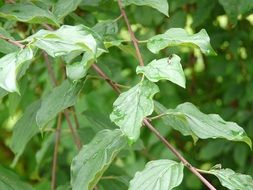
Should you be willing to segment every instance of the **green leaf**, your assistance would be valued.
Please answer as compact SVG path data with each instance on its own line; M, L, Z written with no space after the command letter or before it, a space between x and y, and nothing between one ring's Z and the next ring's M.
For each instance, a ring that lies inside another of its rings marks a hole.
M20 180L19 176L10 170L5 168L4 167L0 165L0 189L3 190L33 190L33 189L29 184L25 183L24 182Z
M92 130L95 132L102 131L100 130L107 129L113 129L117 128L117 126L111 122L108 116L108 115L103 114L98 111L84 111L83 114L88 121L92 127Z
M145 5L153 8L157 10L167 16L169 16L169 5L167 0L159 0L159 2L156 0L124 0L122 1L124 5L125 6L129 6L127 5L134 4L139 6L143 6Z
M184 72L180 63L180 57L174 54L173 53L172 57L160 59L158 60L154 60L146 66L138 66L136 70L137 74L142 73L151 81L153 82L157 82L160 80L168 80L184 88L185 88L185 77Z
M104 52L105 51L99 50L98 51L95 58L91 52L85 52L83 56L81 61L70 65L67 65L66 68L67 77L71 79L72 80L78 80L86 76L87 73L89 69L96 59L101 56Z
M192 28L196 28L198 27L206 21L207 19L212 17L211 13L212 13L214 8L217 3L217 1L203 0L199 1L196 1L197 10L194 12L192 16L193 16Z
M154 108L153 97L160 89L153 83L147 80L143 80L135 86L129 90L121 94L113 104L113 111L110 116L111 121L118 125L126 136L132 141L136 141L140 134L140 129L144 118L152 113Z
M126 146L126 138L119 129L114 130L104 130L98 133L90 143L84 146L78 154L73 160L71 166L71 185L73 190L92 190L96 185L99 180L105 171L109 166L119 151Z
M36 117L36 121L39 127L41 128L45 126L49 122L56 117L58 113L69 107L73 106L76 102L78 95L81 90L83 86L83 82L78 82L72 83L67 80L65 80L60 86L56 87L46 96L42 98L41 106L37 113Z
M23 115L22 116L16 123L13 130L13 134L11 139L11 143L10 147L16 156L15 160L14 161L14 166L15 164L15 163L23 152L27 144L31 139L34 136L39 132L39 130L36 124L36 114L40 106L40 101L36 101L26 108L26 109Z
M58 0L53 11L54 15L56 15L57 18L60 19L64 18L66 16L73 11L77 9L78 5L83 1L81 0L67 0L69 1L62 0Z
M93 53L95 55L98 49L99 48L105 51L102 46L100 48L102 42L100 42L101 38L100 36L89 28L83 25L72 26L66 25L64 25L56 31L41 30L24 40L29 42L33 42L34 45L43 50L47 52L50 56L55 57L69 54L70 53L78 51L89 51Z
M93 30L97 32L97 33L103 37L109 36L112 35L117 34L119 29L118 30L118 26L117 22L116 22L112 20L106 20L98 22L95 26L92 27Z
M210 39L206 31L206 30L203 29L199 32L195 34L191 35L187 33L184 29L178 28L172 28L168 30L163 34L160 34L153 37L148 40L147 46L150 51L154 53L158 53L161 50L169 46L173 46L184 45L192 47L196 46L199 47L202 52L207 55L214 55L216 54L210 44Z
M48 158L48 154L49 156L52 150L53 151L54 144L55 140L56 133L51 133L47 138L43 137L43 141L41 145L41 148L37 151L35 156L36 160L36 168L39 168L41 165L43 168L42 162L43 164L43 160ZM39 131L38 128L37 130ZM35 124L36 126L36 123Z
M14 4L6 4L0 8L0 17L17 21L31 23L36 23L41 24L46 23L58 26L58 24L55 16L48 10L43 9L31 3L16 3Z
M243 14L249 11L253 8L253 1L251 0L228 0L230 1L224 0L219 0L219 2L223 7L230 20L233 23L231 24L236 24L237 22L238 16L241 14Z
M18 47L10 43L3 39L0 39L0 52L6 54L11 53L17 51L18 51ZM0 35L1 35L8 38L13 39L11 36L4 28L0 27Z
M179 131L186 136L191 135L194 140L201 139L214 138L212 139L219 138L224 138L231 141L241 141L247 143L252 148L252 143L250 139L245 132L244 129L237 125L237 123L224 121L219 115L215 114L205 114L198 110L193 104L189 103L185 103L181 104L174 109L167 109L157 102L156 103L156 110L158 114L165 113L164 119L166 120L166 124Z
M76 63L75 63L71 65L67 65L66 68L66 74L69 79L74 80L78 80L86 76L87 72L87 69L84 68L86 67L82 64L78 62Z
M0 89L0 99L1 99L9 93L5 90L1 88Z
M209 171L207 171L207 173L215 175L218 178L222 185L223 186L231 190L252 190L253 188L253 180L251 176L238 173L235 173L233 170L229 169L212 169Z
M17 84L17 78L21 78L17 75L22 75L23 73L21 72L24 72L22 68L26 61L31 60L33 57L33 51L30 49L32 48L27 47L27 48L20 50L20 51L8 54L1 58L0 59L0 87L9 92L19 92Z
M184 166L182 163L178 163L174 161L170 160L162 159L164 160L149 161L151 162L147 163L143 171L139 172L136 173L134 177L130 182L130 185L129 190L170 190L177 186L181 184L183 177L183 172Z

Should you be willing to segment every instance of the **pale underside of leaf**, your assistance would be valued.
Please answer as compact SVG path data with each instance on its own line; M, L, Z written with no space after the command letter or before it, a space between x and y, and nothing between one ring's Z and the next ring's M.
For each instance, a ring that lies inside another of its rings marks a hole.
M177 186L182 182L183 176L183 171L184 167L182 163L178 163L174 161L170 160L164 160L158 160L149 162L145 167L143 171L139 172L136 173L134 177L130 182L130 185L129 190L170 190Z
M32 59L33 58L33 54L32 50L28 47L19 51L5 55L4 57L0 58L0 87L9 92L17 92L19 93L17 82L18 74L19 74L19 70L25 62Z
M161 50L167 47L172 46L176 46L183 45L192 47L193 46L199 47L202 52L207 55L214 55L216 54L210 44L210 39L206 31L206 30L203 29L199 32L195 34L191 35L187 33L184 29L178 28L172 28L168 30L163 34L160 34L153 37L148 40L147 46L150 51L154 53L158 53Z
M230 169L213 169L207 172L214 175L218 178L222 185L223 186L231 190L252 190L253 188L253 180L251 176L243 174L237 173Z
M94 56L91 52L85 52L83 56L81 61L70 65L67 65L66 68L67 77L71 79L72 80L78 80L86 76L87 73L89 69L96 59L102 55L104 52L105 51L98 50L98 52L96 54L96 58Z
M98 133L90 143L84 146L78 154L73 160L71 166L71 185L73 190L92 190L95 186L104 172L109 166L119 151L126 146L126 139L120 130L116 129L117 130L104 130Z
M199 111L193 104L189 103L184 103L180 105L175 109L171 109L167 110L160 104L156 102L156 111L160 114L165 113L164 119L167 124L173 128L179 131L184 135L191 135L195 140L198 138L204 139L211 138L224 138L228 140L235 141L241 141L247 143L251 148L252 144L250 139L245 132L244 129L237 125L237 123L224 121L219 115L215 114L205 114Z
M41 30L24 40L29 42L33 42L35 46L47 52L50 56L55 57L60 56L67 55L74 52L82 52L89 51L95 56L99 48L102 51L106 51L103 46L101 41L101 37L96 33L89 28L83 25L72 26L64 25L56 31Z
M158 60L153 60L152 62L145 66L138 66L136 70L137 74L142 73L151 81L153 82L157 82L160 80L168 80L184 88L185 88L185 77L184 72L180 63L180 57L174 54L173 53L172 57L160 59Z
M111 121L120 127L124 134L128 137L130 141L136 141L140 134L140 129L144 118L152 113L154 108L153 97L159 90L157 86L153 83L147 80L143 80L143 81L139 83L133 87L129 90L121 94L113 104L113 111L110 116Z

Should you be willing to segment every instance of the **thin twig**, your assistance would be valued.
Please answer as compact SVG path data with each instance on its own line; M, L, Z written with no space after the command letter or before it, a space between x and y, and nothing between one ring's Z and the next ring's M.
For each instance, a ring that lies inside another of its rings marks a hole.
M42 24L44 28L45 28L50 31L54 31L54 30L50 25L46 24Z
M121 13L120 16L118 16L115 20L114 18L113 22L116 22L122 18L123 16Z
M96 75L88 75L87 74L86 79L99 79L104 81L104 78L101 77ZM117 83L114 81L112 81L114 84L120 88L123 88L128 89L132 87L125 85Z
M168 149L170 149L173 154L175 154L178 159L194 174L211 190L216 190L216 188L208 181L197 171L195 167L194 167L178 152L163 136L154 128L150 122L145 119L144 119L143 123L161 140L159 141L162 141Z
M165 144L167 148L173 152L178 158L178 159L182 161L187 168L194 174L211 190L216 190L216 188L211 184L198 172L196 168L191 165L172 145L155 129L149 121L145 118L143 122L159 139ZM116 86L112 80L96 65L94 63L92 66L95 71L115 90L118 94L121 93L120 89ZM70 119L68 115L68 110L64 110L64 114L71 130L76 144L78 149L80 149L80 144L76 141L80 141L77 134L71 124ZM19 42L15 41L13 44L19 47L24 46L24 45ZM126 16L127 15L122 13L128 24L130 27L130 25ZM140 65L143 64L142 59L143 58L139 59ZM136 52L140 52L137 44ZM7 38L8 40L4 37L5 41L11 41ZM121 10L125 13L124 8L123 10L121 5ZM121 4L121 0L120 0L118 0L120 6ZM46 64L49 65L51 68L51 64ZM132 41L134 42L136 39ZM55 85L57 84L53 82ZM53 78L53 76L50 77Z
M155 119L160 119L162 117L167 115L167 113L161 113L161 114L151 117L146 118L150 121L157 120Z
M114 82L108 77L107 76L96 64L92 64L92 68L106 81L107 81L116 92L119 93L121 92L118 86L114 84Z
M67 123L69 127L75 143L79 151L81 148L81 142L78 135L76 131L73 127L70 120L69 116L69 112L66 108L66 110L63 111L65 112L63 112L66 119ZM48 56L46 52L43 52L44 56L48 71L50 77L54 87L58 86L57 85L57 80L53 71L52 68L51 64L48 58Z
M80 139L76 130L77 129L79 128L79 123L74 110L74 107L70 108L70 109L73 115L74 120L76 127L76 128L73 127L69 116L69 112L68 109L64 110L64 112L63 112L69 127L75 143L79 151L81 149L82 145ZM53 71L51 64L49 60L48 55L46 52L43 52L43 53L48 70L48 72L54 86L57 86L57 80ZM46 24L43 24L43 26L47 28L49 30L53 31L53 28L50 26Z
M69 113L67 109L65 110L64 111L64 115L65 117L67 122L70 129L75 143L79 151L81 149L82 145L80 139L76 130L72 125L69 115Z
M69 113L68 109L65 109L64 112L63 112L66 119L67 123L69 127L75 143L78 149L79 150L80 150L82 145L77 132L73 127L71 123L70 116L69 118ZM45 51L44 54L44 55L47 68L48 72L49 75L52 81L53 86L56 87L57 85L57 80L53 71L52 68L51 64Z
M196 169L199 173L208 174L213 174L209 171L198 169L196 168Z
M15 0L5 0L5 3L9 3L13 4L16 3Z
M59 113L58 116L57 122L57 126L55 136L55 142L54 146L53 161L52 168L51 185L51 190L55 190L56 184L56 169L57 165L58 151L59 146L60 142L61 128L62 117L62 113Z
M138 44L138 40L137 40L133 31L129 22L129 20L124 9L123 5L121 0L118 0L118 3L121 13L123 16L127 26L131 39L136 50L137 57L141 66L144 66L144 62L141 54L140 51Z
M177 156L179 160L181 160L184 165L201 180L210 190L215 190L217 189L205 179L184 157L167 141L152 125L148 120L148 119L144 118L143 122L161 141ZM122 14L124 18L128 28L129 33L133 42L139 62L139 65L143 66L144 64L140 50L138 46L138 42L132 30L127 16L122 4L122 0L118 0L118 4Z
M2 35L0 35L0 38L18 47L22 49L25 48L25 47L26 46L21 43L17 41L11 39Z
M43 55L45 60L46 66L47 64L47 68L49 75L49 76L51 79L53 86L56 87L57 85L57 80L51 65L49 58L47 53L43 51Z
M74 120L76 128L77 129L81 128L80 127L79 123L75 109L75 107L74 106L70 108L70 110L72 113Z
M148 119L144 118L143 122L159 139L161 141L165 144L168 149L172 151L183 164L194 174L211 190L216 190L216 188L211 185L196 169L196 168L191 165L174 147L156 130L148 120ZM112 80L108 80L108 76L96 65L94 64L92 65L96 66L96 70L99 75L104 78L104 79L118 94L122 91L119 90L121 89L115 90L116 87L114 83L110 82Z

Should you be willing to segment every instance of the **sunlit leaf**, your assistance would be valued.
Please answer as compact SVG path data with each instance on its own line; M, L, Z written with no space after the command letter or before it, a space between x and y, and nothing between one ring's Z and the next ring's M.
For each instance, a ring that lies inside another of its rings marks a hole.
M137 172L132 180L130 181L130 185L129 190L170 190L177 186L181 184L183 177L183 173L184 165L171 160L167 160L163 159L165 160L159 160L148 162L143 171L139 172Z
M27 48L20 50L20 51L8 54L1 58L0 59L0 87L9 92L19 92L17 84L17 79L20 72L25 72L21 69L25 62L32 59L33 57L33 52L28 46Z
M41 30L26 39L25 41L33 42L34 45L43 50L47 52L50 56L55 57L69 54L69 53L77 51L82 51L80 52L88 51L93 52L91 53L96 54L97 50L99 49L103 50L102 43L101 41L100 43L101 38L100 36L89 28L83 25L72 26L66 25L64 25L56 31Z
M172 57L160 59L158 60L153 60L152 62L145 66L138 66L136 70L137 74L142 73L151 81L153 82L157 82L160 80L168 80L184 88L185 88L185 79L184 72L180 63L180 57L174 54L173 53Z
M92 64L94 63L95 59L101 56L104 52L105 51L99 50L98 51L96 54L96 57L90 52L85 52L83 56L81 61L70 65L67 65L66 68L67 77L71 79L72 80L78 80L86 76L87 73Z
M41 128L45 126L50 121L56 117L58 113L69 107L73 106L76 102L79 93L83 86L83 82L78 82L72 83L66 80L60 86L56 87L46 96L42 98L41 106L38 111L36 117L36 121L39 127Z
M41 24L46 23L58 26L58 24L55 16L48 10L43 9L31 3L16 3L14 4L6 4L0 8L0 17L13 20L30 23L36 23Z
M126 139L120 130L116 129L117 130L104 130L98 133L90 143L84 146L78 154L73 160L71 166L71 185L73 190L92 190L95 186L103 174L115 157L120 150L126 146Z
M129 4L134 4L140 6L145 6L143 5L151 7L157 10L167 16L169 16L169 5L167 0L158 0L160 1L154 0L122 0L123 4L126 6L131 5Z
M237 125L237 123L224 121L219 115L215 114L205 114L198 110L193 104L189 103L185 103L181 104L174 109L167 109L157 102L156 103L156 112L160 114L165 113L164 119L167 125L181 132L184 136L191 135L196 141L199 137L201 139L214 138L212 139L219 138L224 138L231 141L241 141L247 143L251 148L252 144L250 139L245 132L244 129Z
M251 176L238 173L235 173L233 170L229 169L211 169L211 170L207 172L214 175L218 178L222 185L223 186L231 190L252 190L253 188L253 180Z
M168 30L163 34L160 34L153 37L148 40L148 42L147 46L150 51L154 53L157 53L161 50L167 47L172 46L176 46L183 45L192 47L193 46L199 47L201 51L205 54L210 55L215 55L215 53L213 49L210 44L210 39L206 31L207 30L202 29L201 31L197 33L192 35L187 33L184 29L178 28L172 28Z
M159 90L157 86L153 83L147 80L143 80L135 86L129 90L121 94L113 104L113 111L110 116L110 119L117 125L121 128L121 129L131 141L137 140L140 134L140 129L144 118L152 113L154 108L153 97Z

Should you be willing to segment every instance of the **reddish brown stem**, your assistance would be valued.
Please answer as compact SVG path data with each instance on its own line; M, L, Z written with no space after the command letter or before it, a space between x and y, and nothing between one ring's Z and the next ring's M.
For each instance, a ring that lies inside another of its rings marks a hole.
M168 149L172 151L183 164L194 174L211 190L216 190L216 188L211 184L198 172L196 168L191 165L171 144L156 130L148 120L146 117L143 121L144 124L158 137L160 141L164 143ZM94 63L92 66L95 71L119 94L121 92L117 85L96 65ZM64 114L71 130L73 136L78 149L80 149L81 145L80 141L76 132L72 126L70 119L68 115L68 110L64 110ZM130 26L128 19L122 6L121 0L118 0L121 11L123 10L122 14L124 18L128 24L126 25ZM135 45L137 55L140 54L140 59L138 55L140 65L143 65L143 63L141 55L139 50L138 43L137 46ZM22 44L16 41L12 44L19 46L17 47L21 47ZM135 36L133 35L134 38L132 38L134 44L137 43ZM3 39L10 42L10 39L6 40L5 36ZM51 67L51 65L47 63L47 66ZM131 29L130 33L133 33ZM55 81L53 83L56 85ZM50 77L53 78L53 75ZM54 74L53 72L50 74Z
M45 52L43 52L43 57L44 55L45 62L47 66L47 71L48 69L49 76L51 79L52 83L54 87L57 86L57 80L51 65L51 63L49 59L48 54Z
M96 64L93 64L92 66L95 71L105 80L107 81L105 82L108 82L113 89L118 93L119 93L121 92L118 86L116 85L115 84L112 80L108 77L107 76Z
M51 190L55 190L56 184L56 169L57 165L58 151L59 146L60 142L61 128L62 114L61 112L58 116L57 122L57 126L55 134L55 141L54 148L53 159L52 168L51 185Z
M19 42L6 37L2 35L0 35L0 38L18 47L22 49L25 48L25 44L24 46L23 44Z
M138 40L136 38L134 33L132 29L128 18L125 11L121 0L118 0L118 3L121 13L123 16L127 26L131 39L136 50L137 57L141 66L144 66L144 62L138 45Z
M196 168L191 165L175 148L158 132L146 118L143 121L143 122L159 139L177 156L179 160L181 160L184 165L194 174L211 190L215 190L217 189L205 179L196 169ZM143 66L144 64L140 50L138 46L138 42L135 36L133 31L132 31L130 23L122 4L122 0L118 0L118 4L120 9L128 28L129 33L133 42L136 52L139 61L139 65Z
M194 174L211 190L216 190L216 188L200 174L195 167L192 166L177 150L161 135L152 125L147 119L144 119L143 122L147 127L148 128L164 143L167 148L173 152L178 159Z
M79 129L80 127L77 116L76 112L74 107L71 107L70 110L72 113L76 127L76 129Z
M211 190L216 190L216 188L211 185L196 169L196 168L191 165L173 146L156 130L148 120L148 119L144 118L143 122L147 128L155 134L159 139L159 140L163 142L169 150L173 152L180 161L194 174ZM108 80L108 76L96 65L94 64L96 68L97 73L102 77L103 77L105 81L119 94L121 92L120 89L116 90L115 89L115 87L117 87L114 82L109 82L113 80Z
M64 115L66 119L68 126L69 127L75 143L78 149L79 150L80 150L82 145L81 146L81 142L77 132L73 127L71 123L70 116L69 118L69 113L68 109L65 109L64 111ZM52 81L53 86L56 87L57 85L57 80L53 71L52 68L51 64L46 53L44 52L43 51L45 59L45 60L49 75Z
M75 143L79 151L81 149L82 145L80 139L76 130L72 125L69 115L69 113L67 109L65 110L64 111L64 115L65 117L67 122L70 129Z

